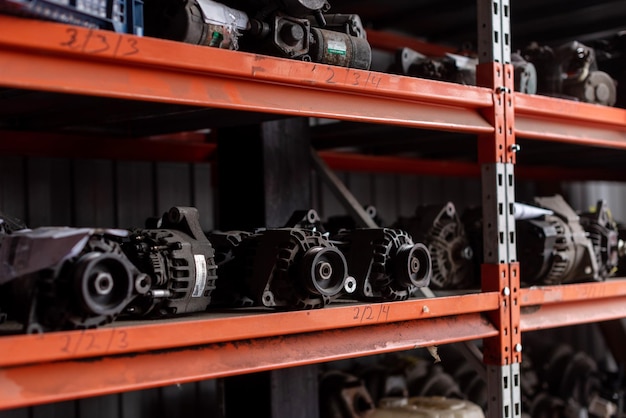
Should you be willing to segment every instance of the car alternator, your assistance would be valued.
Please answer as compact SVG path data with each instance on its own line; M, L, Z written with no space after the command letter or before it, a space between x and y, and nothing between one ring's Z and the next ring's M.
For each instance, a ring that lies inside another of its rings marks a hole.
M546 197L535 197L535 203L542 208L551 210L555 213L551 215L544 215L538 218L518 220L515 227L518 232L518 255L522 281L528 284L538 283L545 284L555 284L602 280L592 241L588 237L586 232L580 222L580 217L566 202L561 195Z
M413 216L399 219L395 226L408 232L415 241L422 242L426 245L432 259L432 274L430 280L430 287L438 289L455 289L466 288L474 284L474 255L465 232L464 226L452 202L448 202L444 205L426 205L418 206Z
M299 309L310 309L324 307L333 300L344 294L353 292L356 286L355 280L348 275L348 268L344 255L321 232L299 228L261 228L243 239L235 249L235 258L243 267L243 282L239 287L256 305L274 308ZM229 278L221 277L226 280L238 280L238 277Z
M408 299L413 291L420 287L428 286L431 277L432 265L431 257L425 245L421 243L414 243L411 237L406 231L389 228L358 228L353 230L341 231L332 239L345 255L347 260L350 273L357 281L357 288L353 296L359 300L374 301L388 301Z
M211 306L218 307L237 307L250 306L254 305L254 301L246 296L246 290L242 279L245 272L244 266L236 256L237 247L253 233L246 231L234 231L211 231L208 235L209 240L213 246L215 251L215 259L219 274L220 279L216 283L211 302Z
M51 330L93 328L113 321L135 297L148 291L147 276L139 271L124 254L118 242L127 235L128 230L58 227L41 227L41 228L17 230L3 237L0 247L0 282L3 286L4 305L9 317L24 325L26 334Z
M584 102L611 106L615 105L617 98L617 89L615 80L608 74L598 69L594 49L577 41L572 41L553 49L547 46L540 46L535 42L526 47L522 53L523 58L535 65L537 74L537 93L540 94L578 100Z
M129 238L123 245L124 251L135 265L149 277L148 290L144 295L135 299L125 312L132 316L165 316L203 311L207 308L211 301L212 292L216 286L217 275L213 247L201 229L197 208L191 207L172 207L168 212L144 229L132 230Z
M616 272L618 267L620 249L619 236L619 232L617 224L614 220L606 202L599 200L593 211L582 212L580 215L580 223L588 234L593 246L599 271L599 276L603 279L613 276Z

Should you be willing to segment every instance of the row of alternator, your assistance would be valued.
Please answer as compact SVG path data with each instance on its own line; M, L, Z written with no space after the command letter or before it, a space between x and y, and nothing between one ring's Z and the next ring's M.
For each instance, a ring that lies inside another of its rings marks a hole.
M378 227L357 227L352 218L337 216L322 223L315 209L296 211L284 226L279 228L259 228L253 231L202 231L195 207L174 207L161 217L149 219L145 228L122 229L52 227L29 228L7 217L3 218L0 240L0 314L21 324L26 332L60 329L97 327L121 317L160 317L206 311L210 307L237 307L254 306L276 309L318 309L338 300L374 302L406 300L426 286L437 290L478 289L483 247L482 217L480 208L467 209L460 217L452 202L442 205L419 206L413 216L401 218L386 227L372 208L368 208ZM604 280L617 274L624 248L619 229L605 204L600 201L594 211L576 213L559 195L536 199L535 206L515 204L517 248L522 286Z

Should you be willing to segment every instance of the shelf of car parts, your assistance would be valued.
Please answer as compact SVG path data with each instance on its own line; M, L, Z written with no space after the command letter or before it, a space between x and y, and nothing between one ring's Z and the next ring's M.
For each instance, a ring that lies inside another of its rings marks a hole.
M0 16L0 58L2 73L0 84L7 87L179 104L300 116L312 116L474 133L489 133L493 130L480 113L494 105L492 91L483 88L323 64L319 64L236 51L192 45L160 39L90 29L40 21L30 21L25 26L24 19Z

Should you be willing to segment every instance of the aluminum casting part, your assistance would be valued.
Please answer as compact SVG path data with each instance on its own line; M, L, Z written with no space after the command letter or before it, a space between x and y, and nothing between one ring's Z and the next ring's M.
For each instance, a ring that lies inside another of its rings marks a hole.
M212 293L216 287L217 275L217 266L215 262L215 250L201 228L197 209L193 207L174 206L153 223L160 228L137 229L132 231L129 240L122 245L123 251L141 272L149 276L150 289L136 297L126 313L132 316L165 316L203 311L210 305Z

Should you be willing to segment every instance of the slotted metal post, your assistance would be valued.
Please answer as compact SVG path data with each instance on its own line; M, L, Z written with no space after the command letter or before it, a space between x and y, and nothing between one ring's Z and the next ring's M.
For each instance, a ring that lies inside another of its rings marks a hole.
M514 74L510 59L510 0L477 0L478 40L479 65L477 71L477 84L493 89L493 107L485 111L484 115L494 128L494 133L479 136L479 161L481 165L484 257L482 268L482 290L487 291L497 291L500 296L499 310L491 314L491 319L499 330L499 336L485 340L483 358L487 368L487 380L489 395L487 414L489 418L504 418L521 417L520 371L521 353L521 337L519 329L519 266L516 260L516 239L513 209L515 200L514 173L515 153L519 148L515 145L513 107Z

